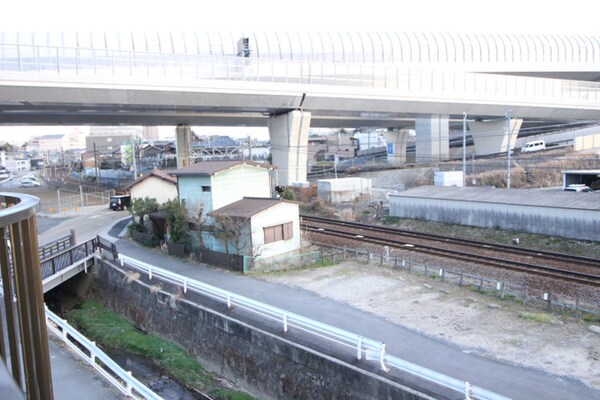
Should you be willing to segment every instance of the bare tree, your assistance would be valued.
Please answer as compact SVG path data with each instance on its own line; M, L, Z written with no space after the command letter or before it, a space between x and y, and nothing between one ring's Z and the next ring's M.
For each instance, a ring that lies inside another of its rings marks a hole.
M245 241L243 239L242 231L244 226L248 224L249 220L248 218L240 217L236 217L228 215L213 215L214 224L213 227L213 233L215 237L223 241L225 248L227 254L231 254L229 250L230 246L235 250L235 254L239 255L246 245Z
M197 230L197 235L199 243L199 246L201 249L205 247L202 234L206 223L208 218L204 214L204 204L200 203L197 207L195 207L192 213L191 217L191 221L195 226Z

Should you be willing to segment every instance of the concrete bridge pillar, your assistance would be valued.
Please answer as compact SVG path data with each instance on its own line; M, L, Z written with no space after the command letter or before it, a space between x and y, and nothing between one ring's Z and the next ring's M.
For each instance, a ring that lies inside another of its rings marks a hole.
M415 122L416 138L416 162L431 162L449 160L449 120L448 115L432 115L424 118L416 118Z
M474 150L476 155L480 156L507 152L507 146L510 145L510 150L514 149L518 134L523 121L522 119L511 119L510 135L507 134L507 124L506 119L499 119L490 121L472 122L469 123L469 129L474 141Z
M178 125L176 128L176 138L175 142L176 146L177 168L182 168L190 164L191 160L192 144L192 131L190 125Z
M407 142L410 136L411 130L407 129L401 129L399 130L390 130L386 131L385 136L387 147L387 160L389 164L399 166L406 164L406 150Z
M277 176L276 184L283 186L291 185L294 182L307 180L308 136L308 130L310 125L311 113L309 112L295 110L285 114L273 116L268 119L268 126L271 145L272 162L277 168L276 172Z

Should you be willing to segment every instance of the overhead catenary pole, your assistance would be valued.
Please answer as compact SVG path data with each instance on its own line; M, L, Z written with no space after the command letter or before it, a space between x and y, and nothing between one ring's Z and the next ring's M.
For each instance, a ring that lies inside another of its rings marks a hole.
M506 114L507 122L507 129L506 127L507 135L507 189L511 189L511 131L510 127L511 121L511 110L509 109Z
M462 144L463 148L463 186L467 186L466 179L466 140L467 118L467 113L463 111L463 138L462 136L463 142Z

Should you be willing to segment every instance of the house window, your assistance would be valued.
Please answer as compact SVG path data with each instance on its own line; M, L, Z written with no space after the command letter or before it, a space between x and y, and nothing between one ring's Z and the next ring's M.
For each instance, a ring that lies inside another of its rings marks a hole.
M211 192L211 186L202 186L202 192Z
M266 244L282 240L286 240L293 237L293 223L291 222L282 224L263 228L264 232L264 243Z

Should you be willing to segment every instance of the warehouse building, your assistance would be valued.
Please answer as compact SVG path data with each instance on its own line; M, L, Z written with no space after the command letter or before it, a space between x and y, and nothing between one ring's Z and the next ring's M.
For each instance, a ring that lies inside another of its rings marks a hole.
M396 217L418 219L487 228L496 228L585 240L600 241L600 193L578 192L568 192L557 189L550 190L528 189L497 189L486 187L448 187L422 186L396 194L390 194L390 215Z

